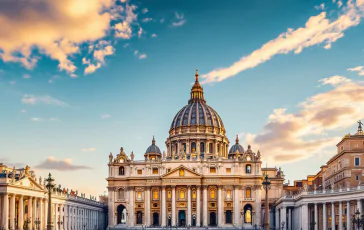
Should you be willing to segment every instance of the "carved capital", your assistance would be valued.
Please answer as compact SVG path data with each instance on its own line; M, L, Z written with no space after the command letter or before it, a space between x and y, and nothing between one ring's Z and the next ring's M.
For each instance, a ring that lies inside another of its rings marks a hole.
M234 189L240 190L242 186L238 185L234 185Z
M171 185L171 188L176 188L176 185Z
M203 190L204 189L207 189L208 187L208 185L202 185Z

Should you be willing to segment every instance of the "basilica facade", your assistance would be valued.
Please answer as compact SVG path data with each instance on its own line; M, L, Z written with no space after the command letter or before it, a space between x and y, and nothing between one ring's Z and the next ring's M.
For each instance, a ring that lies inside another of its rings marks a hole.
M122 147L115 157L111 152L109 156L108 195L108 212L109 218L108 223L110 228L138 226L195 226L199 227L210 226L228 227L261 226L264 220L264 206L265 192L261 186L264 174L268 174L272 184L269 193L269 203L273 203L282 194L284 178L283 172L275 168L262 168L261 155L259 151L255 152L249 144L245 149L240 143L237 136L234 144L229 148L229 142L223 122L219 114L206 103L203 90L198 80L198 72L196 71L196 80L192 87L188 104L178 111L172 121L169 132L169 136L165 142L165 151L161 152L154 137L151 144L143 154L144 160L134 160L134 153L127 155Z

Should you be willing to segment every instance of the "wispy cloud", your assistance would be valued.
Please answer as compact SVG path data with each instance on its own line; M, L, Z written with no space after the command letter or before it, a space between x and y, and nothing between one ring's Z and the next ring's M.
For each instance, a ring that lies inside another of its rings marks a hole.
M143 59L147 58L147 55L144 53L139 55L139 59Z
M157 37L157 34L152 34L151 37L153 38Z
M148 22L154 20L151 18L146 18L142 19L142 22Z
M16 84L16 81L14 80L12 81L10 81L9 84L14 85Z
M101 115L102 120L103 119L106 119L111 118L111 115L109 114L105 114Z
M298 105L299 110L295 113L287 113L287 108L280 108L276 109L269 116L268 121L264 126L263 130L258 134L246 134L246 143L250 144L261 151L265 161L280 163L285 163L320 155L325 149L334 147L340 138L333 133L335 131L350 127L358 120L364 118L364 86L358 83L350 82L339 84L331 84L334 88L329 91L314 95Z
M276 38L268 42L258 49L252 52L250 55L244 56L239 60L228 67L224 68L219 68L201 76L203 84L214 82L220 82L248 69L253 68L269 60L277 54L286 54L290 52L294 52L294 54L298 54L305 48L320 44L324 44L324 48L329 49L333 43L344 36L343 32L347 29L359 24L361 16L364 11L364 5L357 0L356 4L348 1L348 4L343 10L341 15L335 20L331 21L326 17L326 12L323 12L318 15L310 17L307 21L304 27L299 28L295 30L290 28L285 32L281 34Z
M32 77L28 74L24 74L23 77L25 79L30 79Z
M138 38L140 38L143 33L143 30L140 26L138 33Z
M142 10L142 14L143 12L144 14L148 12L148 10L149 9L145 8Z
M177 21L172 22L172 26L174 27L178 27L183 25L187 22L186 21L183 14L178 14L176 11L175 14L175 20Z
M325 4L323 3L319 4L321 5L315 6L315 9L320 10L324 10L325 8Z
M54 83L56 79L60 79L61 77L58 75L53 75L48 81L48 83L53 84Z
M356 67L347 69L349 70L347 71L356 72L359 74L357 75L364 76L364 66L358 66Z
M96 151L96 149L92 147L90 148L84 148L80 151L87 152L91 152Z
M68 159L58 160L54 157L52 156L48 158L35 167L41 169L49 169L61 171L74 171L78 170L91 169L91 167L87 166L77 165L73 165L72 163L72 159Z
M24 113L26 113L26 111L27 110L23 109L19 112Z
M345 77L337 75L327 78L324 78L318 81L322 84L320 85L326 85L328 84L334 86L346 83L350 83L351 81L351 80Z
M21 100L22 103L27 104L33 105L38 104L45 104L59 106L64 107L69 105L67 103L60 100L52 97L48 95L42 96L29 95L25 94Z
M32 121L37 122L44 120L42 118L34 117L29 119Z

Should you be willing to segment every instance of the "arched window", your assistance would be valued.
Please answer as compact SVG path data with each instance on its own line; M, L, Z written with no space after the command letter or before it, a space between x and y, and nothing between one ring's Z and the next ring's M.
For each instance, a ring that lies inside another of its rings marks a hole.
M245 198L251 198L251 188L246 188L245 193Z
M120 199L124 199L124 189L122 188L121 187L118 191L118 198Z
M203 153L205 152L205 147L204 142L201 142L200 145L200 152Z
M211 143L209 143L209 153L213 153L213 144Z
M231 199L231 190L226 190L226 199Z
M252 206L249 204L248 204L244 206L244 222L247 223L252 223Z
M250 175L251 171L251 165L249 164L247 165L246 166L246 173L249 173Z
M213 189L211 190L210 191L210 197L211 199L215 199L215 190Z
M119 168L119 175L124 175L124 167L122 166L120 167Z
M193 142L191 144L191 153L197 152L196 151L196 144L197 143Z
M184 169L179 169L179 176L182 177L185 175Z
M180 190L179 195L180 195L179 198L181 199L185 199L185 191L184 190Z
M155 200L159 199L159 194L157 189L153 191L153 199Z

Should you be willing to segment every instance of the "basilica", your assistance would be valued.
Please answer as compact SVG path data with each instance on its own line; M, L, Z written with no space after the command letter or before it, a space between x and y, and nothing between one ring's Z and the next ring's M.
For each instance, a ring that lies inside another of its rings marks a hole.
M108 222L109 228L147 226L163 227L168 226L193 226L200 227L215 226L227 228L232 227L246 227L261 226L266 218L264 215L265 191L262 187L263 176L268 175L271 185L269 192L269 203L271 204L281 196L283 191L284 175L280 169L274 168L262 168L261 154L258 149L256 153L250 145L243 147L239 142L238 135L230 147L230 142L226 135L224 124L218 113L206 103L202 86L200 85L198 72L196 71L194 84L191 89L189 103L180 109L172 120L168 137L165 142L165 151L161 152L154 137L144 153L135 153L138 157L143 154L144 160L134 160L134 154L127 155L122 147L116 157L110 152L108 165L109 169L108 174Z

